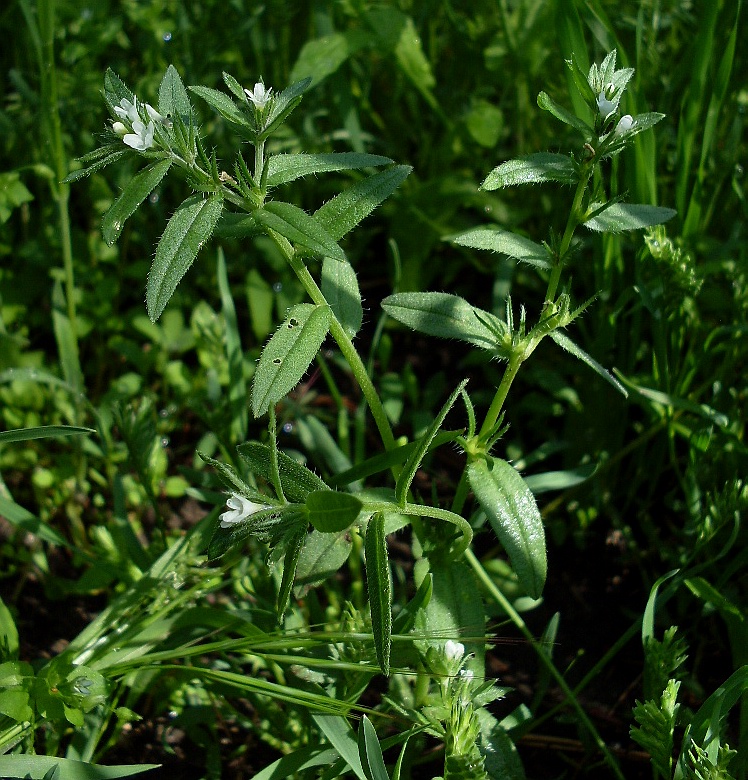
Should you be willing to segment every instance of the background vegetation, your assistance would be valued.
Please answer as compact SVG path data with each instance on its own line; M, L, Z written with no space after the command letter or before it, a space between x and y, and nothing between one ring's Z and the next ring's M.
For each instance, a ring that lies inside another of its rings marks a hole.
M238 241L227 227L200 256L157 324L147 319L143 298L154 245L185 191L171 180L155 191L112 248L101 238L101 217L137 169L128 159L71 186L60 182L96 144L107 118L100 92L109 66L140 96L154 96L169 63L186 83L222 88L221 72L279 89L308 75L314 79L301 107L273 140L273 151L368 151L414 167L406 182L344 244L368 306L360 341L397 434L411 438L431 421L461 377L470 375L473 402L488 404L500 379L498 364L469 353L460 343L427 339L383 318L379 302L393 291L440 290L462 295L485 310L504 312L507 296L539 310L546 287L534 270L444 240L476 224L491 223L539 238L563 229L571 193L561 186L482 192L477 186L499 162L541 150L567 153L576 143L534 100L541 89L569 105L571 77L563 63L573 53L584 71L615 48L621 65L635 67L627 111L662 111L668 117L612 163L613 194L677 209L677 218L650 232L583 238L571 269L576 300L599 297L574 327L574 339L630 389L624 400L578 362L543 344L507 402L506 454L524 474L558 472L594 463L594 478L538 497L549 537L549 581L542 604L524 601L490 531L476 535L473 548L491 582L481 584L491 628L486 673L513 690L489 708L497 718L527 713L506 728L530 777L651 775L673 771L653 740L629 738L635 701L659 700L669 678L679 679L681 708L695 712L730 678L735 705L719 742L748 752L748 707L744 669L748 662L745 432L748 281L744 180L747 65L739 2L503 0L497 3L221 2L82 3L20 0L2 8L0 136L0 421L5 430L54 425L90 426L95 435L0 442L0 662L32 664L36 688L23 688L4 665L1 750L118 764L166 763L169 777L251 777L282 755L335 740L330 719L347 713L340 700L387 713L369 713L385 749L412 726L405 711L411 677L358 675L349 665L372 659L359 538L345 567L316 590L301 572L285 624L275 623L276 563L258 542L208 565L203 554L223 501L220 485L195 450L233 462L237 443L266 437L266 425L249 417L242 395L263 345L304 291L267 238ZM300 452L325 478L373 453L346 367L332 347L278 410L283 448ZM298 180L280 195L310 212L354 179L344 173ZM437 452L416 480L421 493L452 496L461 466L447 448ZM490 590L500 591L537 637L553 628L552 657L568 685L560 688ZM413 595L413 558L408 535L390 536L395 602L402 607ZM232 159L235 142L220 117L194 99L219 160ZM403 763L403 778L441 774L437 740ZM42 692L73 681L79 662L100 674L62 704ZM36 701L35 732L21 727L28 704ZM715 777L729 777L725 752L713 760ZM746 756L731 759L729 773L745 778ZM657 582L666 595L655 608L650 593ZM239 376L230 350L243 351Z

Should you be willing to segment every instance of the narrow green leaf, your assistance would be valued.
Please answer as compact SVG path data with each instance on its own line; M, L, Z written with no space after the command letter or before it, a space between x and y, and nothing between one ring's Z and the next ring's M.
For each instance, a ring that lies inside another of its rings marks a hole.
M375 174L347 189L322 205L315 213L315 218L335 240L339 240L374 210L382 202L394 192L410 173L412 169L410 166L395 166Z
M539 107L550 112L554 116L561 121L577 129L583 136L586 140L594 136L594 129L584 121L558 104L546 93L541 91L538 96L537 101Z
M159 113L166 117L172 117L179 116L185 124L189 126L192 109L187 92L177 70L173 65L169 65L164 76L159 89Z
M84 435L96 433L95 429L84 427L61 425L49 425L17 429L13 429L6 431L0 432L0 443L5 443L57 437L73 435Z
M614 203L583 223L588 228L595 231L617 233L629 230L635 230L665 222L676 216L677 212L669 208L640 204ZM589 209L592 213L604 204L594 203L590 205Z
M285 496L292 502L304 503L310 492L329 489L324 481L302 464L294 460L281 450L277 450L277 458L282 488ZM271 484L272 480L271 465L272 461L269 446L252 440L238 446L237 450L242 458L246 463L251 473L261 477Z
M462 298L448 293L432 292L422 293L399 293L389 296L382 301L382 307L388 315L417 331L442 338L454 338L466 341L480 348L492 351L497 347L497 336L484 323L477 313L486 321L495 322L497 328L501 329L504 324L491 314L475 308Z
M536 599L541 596L546 576L547 566L545 536L542 519L533 495L518 472L506 461L493 457L490 465L483 460L471 463L467 470L469 482L478 501L509 557L521 585L530 596Z
M8 779L15 778L33 780L42 780L49 775L50 771L55 770L54 780L109 780L141 774L161 766L157 764L149 764L108 766L100 765L69 759L37 755L6 755L0 757L0 776Z
M384 761L381 746L375 730L367 716L363 715L358 734L358 751L364 772L369 780L389 780Z
M565 490L584 482L593 476L597 469L596 464L582 465L575 469L547 472L524 477L525 483L535 496L545 492L559 490Z
M523 236L492 226L482 226L469 230L450 239L455 243L462 246L487 250L502 253L533 266L547 270L551 268L548 249Z
M378 512L368 521L365 543L365 552L366 572L373 634L377 659L383 674L390 676L390 659L392 639L392 616L391 612L392 594L390 571L387 551L384 514Z
M602 378L609 383L625 397L628 397L628 393L624 386L609 372L593 358L578 346L564 333L559 330L554 330L549 335L554 341L565 350L579 359L591 368Z
M287 87L272 100L270 112L264 129L258 138L261 140L269 136L276 128L280 126L294 109L298 106L302 99L304 93L309 87L311 83L311 78L305 78L302 80L294 83Z
M227 120L235 124L243 126L247 124L247 119L231 98L222 92L208 87L200 86L190 86L189 89L204 100L222 116Z
M74 549L72 545L54 529L19 505L0 494L0 515L13 525L51 544Z
M348 336L352 339L360 330L363 320L363 307L356 272L347 260L341 261L326 257L323 262L321 278L321 289L326 300Z
M307 538L306 529L302 529L290 537L287 543L286 552L284 558L282 578L277 601L277 617L279 622L281 622L289 604L290 597L293 586L299 559Z
M72 183L92 174L102 169L112 163L120 159L131 151L123 145L117 144L114 148L106 147L112 149L107 154L86 167L72 172L63 179L63 183Z
M347 720L341 716L312 713L313 718L324 735L333 747L337 750L339 754L348 764L359 780L368 780L363 769L358 752L357 741Z
M343 153L315 154L278 154L270 157L268 164L267 186L275 186L292 181L311 174L384 166L393 163L391 159L383 156L351 152Z
M105 242L110 246L114 244L118 238L125 222L158 185L167 173L171 165L171 159L164 159L156 162L149 166L132 178L104 216L102 222L102 231Z
M468 380L464 379L452 393L419 440L416 447L409 456L397 480L395 493L397 503L401 504L406 501L408 492L416 473L446 417L458 397L466 385Z
M485 179L480 188L489 191L511 186L551 182L558 182L571 185L579 180L572 160L569 156L552 153L536 153L523 158L508 161L495 168Z
M433 591L433 576L429 572L422 581L413 597L397 614L393 622L392 632L396 635L403 635L409 633L415 624L417 616L420 610L426 608L431 599Z
M276 332L263 350L255 374L252 389L252 407L254 415L258 417L268 411L269 407L282 399L299 382L317 353L328 332L330 320L330 309L327 305L298 304L292 308L285 321Z
M362 502L355 496L349 493L342 493L330 490L319 490L309 494L306 499L306 507L311 525L321 533L338 533L347 529L355 522L363 506Z
M289 240L314 253L344 261L345 255L342 250L320 221L308 215L301 209L289 203L277 202L269 202L261 209L254 212L253 216L258 222L284 236Z
M155 322L160 316L180 281L195 259L200 249L209 238L221 214L223 201L220 195L214 194L206 198L196 194L182 203L171 218L159 242L154 260L148 277L146 298L148 314L151 320Z

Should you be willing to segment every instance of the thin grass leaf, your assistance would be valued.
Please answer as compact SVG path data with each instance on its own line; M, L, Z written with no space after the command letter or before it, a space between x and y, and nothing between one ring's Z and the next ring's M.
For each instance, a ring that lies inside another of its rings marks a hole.
M343 717L337 715L313 714L312 717L326 738L355 774L359 780L368 780L360 760L357 741L349 724Z
M6 443L48 438L54 438L75 435L84 435L96 433L95 429L85 427L61 425L49 425L9 430L0 432L0 443Z
M392 588L387 549L384 514L378 512L368 521L365 543L365 556L368 592L375 648L378 662L384 675L389 677L392 637Z
M358 734L358 750L363 770L369 780L390 780L385 767L382 750L376 731L367 716L363 715Z
M297 385L312 362L327 334L329 328L331 312L327 305L317 306L310 304L298 304L291 309L285 321L276 332L263 350L255 374L252 389L252 406L253 414L258 417L267 412L270 406L278 402Z
M74 549L74 546L70 543L53 528L13 501L0 494L0 515L13 525L53 545Z
M102 232L105 241L110 247L116 242L126 221L158 185L162 180L171 166L171 159L164 159L156 162L149 166L132 178L104 216L102 222Z
M37 755L7 755L0 757L0 775L4 778L14 778L34 780L43 780L50 772L55 770L54 780L114 780L118 778L135 776L160 767L160 764L153 764L106 766L83 762L71 759Z
M148 277L146 298L148 314L153 323L159 318L180 281L194 261L199 251L210 237L223 209L223 200L220 195L214 194L206 198L196 195L184 201L171 218L159 242L154 260Z
M399 187L412 170L410 166L395 166L371 176L347 189L322 205L315 213L315 218L336 241L341 239Z

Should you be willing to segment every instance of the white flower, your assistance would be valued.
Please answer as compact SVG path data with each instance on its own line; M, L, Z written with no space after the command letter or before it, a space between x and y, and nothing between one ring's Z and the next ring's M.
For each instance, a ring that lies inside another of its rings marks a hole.
M128 131L127 127L121 122L118 121L113 123L112 129L117 135L124 136Z
M151 119L155 122L159 122L164 123L166 118L164 117L154 109L151 105L146 103L145 106L147 112Z
M474 678L474 672L470 670L461 669L459 673L460 678L464 681L468 683L472 682Z
M228 509L220 515L220 528L227 528L235 524L243 521L252 515L263 510L270 508L269 506L253 502L238 494L232 493L226 502Z
M133 95L133 101L132 103L126 99L122 99L119 106L114 107L115 112L121 119L127 119L132 123L140 119L137 108L137 97Z
M272 91L272 88L266 89L262 82L258 82L254 84L254 89L251 91L245 88L244 91L247 97L254 105L258 109L263 110L270 99Z
M634 127L635 121L632 116L627 114L621 117L615 129L615 135L621 135L629 131Z
M597 99L597 104L600 115L605 119L615 110L616 106L614 102L607 98L605 91L601 91Z
M138 151L144 151L153 146L153 142L155 127L154 121L149 122L147 126L139 119L135 119L132 123L132 128L133 132L124 135L123 140L125 144Z
M463 644L454 641L450 639L446 641L444 648L445 655L448 661L460 661L464 655L465 649Z

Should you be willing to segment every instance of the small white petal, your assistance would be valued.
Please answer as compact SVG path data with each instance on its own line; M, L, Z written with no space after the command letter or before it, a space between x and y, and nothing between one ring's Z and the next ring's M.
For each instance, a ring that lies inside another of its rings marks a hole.
M449 661L455 661L459 660L463 657L465 650L464 645L458 642L451 640L447 640L444 649L445 655Z
M237 494L231 494L226 503L229 510L220 514L220 527L227 528L246 519L257 512L270 508L268 505L261 504L253 502L246 498Z
M126 118L130 120L130 122L135 122L139 117L137 109L137 97L133 96L133 103L123 98L120 102L120 106L114 108L115 113L122 118Z
M610 100L606 97L605 92L600 92L600 93L597 99L597 104L600 115L604 118L606 118L616 109L615 103Z
M152 120L164 123L165 120L166 119L149 104L145 104L146 111Z
M245 89L244 91L247 97L254 105L257 109L263 109L271 98L272 88L268 88L267 90L262 82L256 82L253 90Z
M112 130L118 135L123 136L127 133L127 129L125 125L121 122L114 122L112 126Z
M632 116L627 114L621 117L615 129L615 135L621 135L631 130L635 124L634 120Z

